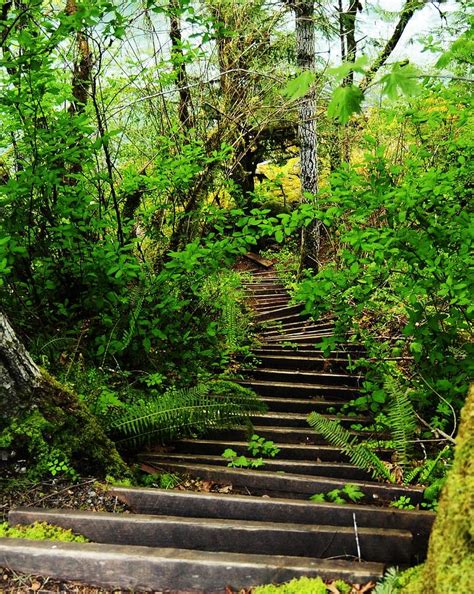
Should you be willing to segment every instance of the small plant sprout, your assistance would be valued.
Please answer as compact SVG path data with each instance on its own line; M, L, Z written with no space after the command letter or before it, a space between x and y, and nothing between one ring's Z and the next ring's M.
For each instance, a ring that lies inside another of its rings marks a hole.
M339 504L356 503L364 498L364 494L357 485L347 484L341 489L335 489L326 493L318 493L311 496L310 500L316 503L320 503L329 502Z
M250 439L248 445L248 449L254 457L255 456L260 455L265 457L269 457L273 458L277 456L281 449L277 447L273 441L266 440L265 438L260 436L256 434L253 434Z

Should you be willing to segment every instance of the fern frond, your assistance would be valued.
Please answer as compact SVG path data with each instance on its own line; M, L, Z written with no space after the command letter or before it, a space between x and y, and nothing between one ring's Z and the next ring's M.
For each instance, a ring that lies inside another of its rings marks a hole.
M405 390L394 380L390 378L385 383L385 389L390 397L390 401L387 412L388 423L390 427L395 450L397 452L399 464L405 469L409 463L413 437L417 427L415 411L409 397L409 392Z
M349 431L342 427L338 421L328 419L319 413L314 412L309 415L308 420L309 425L318 433L320 434L328 441L332 444L342 449L352 447L356 439Z
M127 411L118 415L110 424L109 431L116 442L125 445L138 446L155 439L163 441L174 439L181 436L204 431L211 428L223 428L242 421L256 413L264 412L266 408L254 392L231 382L216 381L199 384L191 389L171 390L161 396L145 401L141 401L129 407Z
M394 483L394 478L382 460L371 450L362 444L357 443L357 437L352 435L349 431L342 427L338 421L330 420L318 413L314 412L308 416L308 423L329 442L333 445L340 448L342 452L348 456L352 464L371 473L374 478L382 478Z

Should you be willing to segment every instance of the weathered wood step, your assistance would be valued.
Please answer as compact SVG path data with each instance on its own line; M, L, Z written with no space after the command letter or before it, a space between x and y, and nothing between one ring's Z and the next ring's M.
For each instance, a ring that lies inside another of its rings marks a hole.
M294 305L288 305L284 307L275 308L275 309L269 312L265 312L264 314L258 314L254 317L255 321L260 322L271 320L276 320L280 319L289 321L288 319L292 314L294 317L293 321L297 321L302 319L300 313L304 307L300 304Z
M357 526L409 530L412 534L418 546L417 555L424 556L427 542L435 516L433 512L400 510L393 508L349 504L320 503L308 502L291 499L266 498L240 495L227 495L155 489L115 487L110 490L110 495L117 497L134 511L140 513L206 517L242 519L277 522L285 522L290 518L295 523L336 525L349 526L353 525L353 514L356 514Z
M273 283L271 284L257 284L255 283L251 285L244 286L244 292L248 295L250 299L259 298L263 295L275 296L273 294L280 294L284 295L288 297L289 295L287 289L282 285Z
M336 447L325 445L308 445L276 443L280 450L280 457L286 459L333 461L341 461L348 462L347 457ZM207 439L182 439L173 444L173 451L182 452L204 454L212 454L221 455L226 448L232 448L241 455L248 453L248 441L236 441L230 440L226 441ZM387 449L381 449L377 451L378 455L384 459L388 459L392 455L392 451Z
M268 324L261 334L267 336L276 335L280 333L294 333L302 331L308 332L325 331L333 330L334 326L330 323L316 323L309 320L305 321L292 322L284 324L280 323L273 324L269 323Z
M296 498L307 498L316 493L327 493L335 489L343 489L347 481L335 478L308 476L289 473L278 473L262 470L239 469L209 465L185 464L166 462L160 462L160 468L164 467L179 473L187 474L199 478L224 483L229 483L236 487L248 488L254 494L271 493L286 493ZM401 496L408 496L414 504L421 502L424 489L367 481L368 482L352 480L351 484L358 486L365 496L361 502L367 503L379 500L387 502L397 499ZM153 462L150 466L154 466Z
M279 355L266 355L256 354L254 355L262 365L269 368L273 368L295 370L326 371L330 371L339 372L346 369L350 363L347 359L335 358L313 357L307 357L303 355L289 356L280 353Z
M337 556L357 557L357 546L353 527L317 525L296 523L225 519L136 514L121 514L102 512L26 508L10 511L9 521L12 525L45 522L79 533L96 543L167 548L184 548L194 550L268 555L272 554L319 558ZM386 563L410 563L411 557L412 533L402 530L359 527L358 534L363 560Z
M323 357L323 351L320 349L315 349L314 346L308 345L298 345L298 347L275 344L271 344L266 347L262 345L252 350L255 355L262 354L268 354L301 357ZM338 344L338 348L328 353L328 358L339 358L343 359L352 358L363 358L366 354L362 346L351 343Z
M36 575L47 575L62 581L70 580L106 588L136 591L192 591L203 594L224 594L228 585L237 590L261 584L284 582L296 577L308 576L313 577L319 576L328 580L340 578L352 583L361 583L380 578L384 571L384 564L359 563L340 560L314 559L299 557L194 551L183 549L166 549L85 543L71 543L5 538L0 540L0 556L3 565L17 572Z
M268 337L262 336L264 344L282 343L286 343L286 342L298 344L316 345L320 343L322 339L327 338L334 336L334 334L331 330L318 333L308 333L288 334Z
M247 439L254 433L268 440L277 441L282 444L305 444L322 445L327 444L327 440L322 436L309 427L305 428L297 428L293 426L284 426L274 427L266 425L255 425L251 427L240 426L226 429L211 429L205 433L209 439L226 441L231 440L235 440L239 441ZM385 434L373 432L364 432L349 430L350 436L357 436L369 439L387 439L389 436Z
M274 427L297 427L308 428L308 414L293 412L275 412L269 411L263 414L259 414L251 417L251 421L256 425L262 426L262 425ZM330 420L337 420L344 426L349 426L356 423L366 425L374 421L369 417L363 416L334 415L326 414L324 416Z
M304 460L283 460L279 456L276 458L265 458L263 468L268 471L281 472L296 474L337 478L344 479L348 481L355 480L370 480L370 474L350 464L339 462L335 463L325 462L319 462ZM181 454L153 453L155 454L144 454L139 456L140 460L146 463L150 463L157 467L167 462L174 463L197 464L215 466L223 466L228 467L229 460L217 455Z
M270 300L255 300L250 302L250 306L257 311L257 315L263 314L285 305L289 301L285 298L279 298L281 297Z
M252 262L257 264L261 267L268 270L269 269L273 268L273 261L264 258L258 254L257 254L253 252L249 252L245 254L244 253L244 257Z
M236 383L253 390L258 394L265 396L284 396L289 398L294 397L298 398L306 396L311 397L323 396L332 399L339 399L351 400L359 395L359 391L356 387L310 384L301 383L296 385L291 382L255 380L240 380Z
M358 375L345 374L337 373L330 373L314 371L284 370L263 367L259 367L252 371L248 371L247 375L255 380L291 382L297 384L335 385L340 386L358 386L362 378Z
M267 405L269 412L279 412L302 413L308 414L314 411L323 413L324 415L329 414L328 411L332 411L339 408L344 405L344 402L339 400L326 400L307 398L293 398L262 396L261 400Z

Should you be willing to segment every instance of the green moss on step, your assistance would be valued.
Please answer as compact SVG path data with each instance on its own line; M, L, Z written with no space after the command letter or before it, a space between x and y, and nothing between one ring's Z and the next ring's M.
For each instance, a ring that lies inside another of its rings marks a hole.
M298 579L294 579L286 583L279 585L264 585L256 587L252 592L252 594L327 594L327 588L321 578L309 578L303 577Z
M81 543L88 542L87 538L81 535L74 534L71 529L69 530L43 522L38 522L28 525L21 525L9 526L6 521L0 524L0 538L21 538L33 540L44 540L68 542L79 542Z

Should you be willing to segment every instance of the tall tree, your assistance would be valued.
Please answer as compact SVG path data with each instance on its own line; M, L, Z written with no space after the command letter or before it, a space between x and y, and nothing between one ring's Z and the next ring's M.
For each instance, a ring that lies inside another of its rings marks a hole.
M314 89L310 88L305 96L300 99L298 106L298 133L300 156L301 200L307 202L309 194L313 200L318 191L318 141L316 123L316 98ZM291 7L295 15L296 53L297 65L302 73L314 73L316 64L315 31L315 0L286 0L287 4ZM316 220L302 232L301 241L301 260L303 265L317 269L320 244L320 222Z

